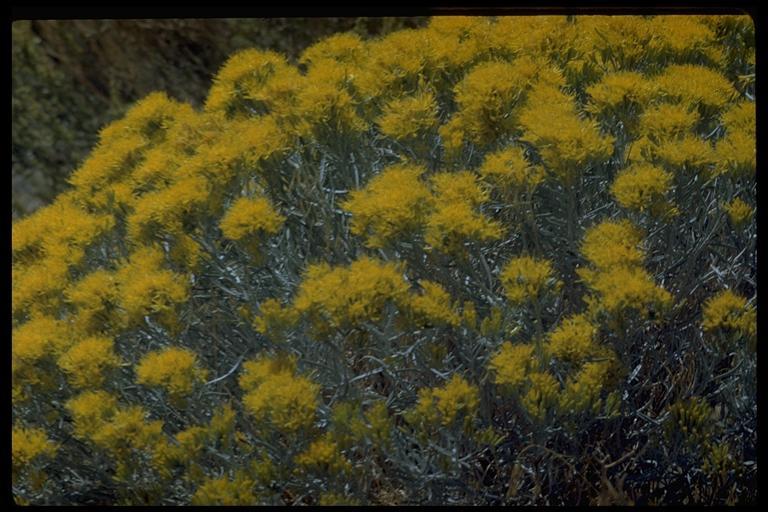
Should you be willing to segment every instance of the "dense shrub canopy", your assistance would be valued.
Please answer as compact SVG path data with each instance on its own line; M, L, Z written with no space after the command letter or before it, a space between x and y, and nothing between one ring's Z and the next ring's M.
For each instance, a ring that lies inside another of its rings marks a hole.
M754 27L746 16L434 17L426 28L402 30L368 42L351 33L334 35L305 50L297 67L277 53L252 49L236 53L221 67L201 111L157 91L135 104L123 118L102 129L98 143L54 203L13 224L13 486L17 501L44 504L583 504L752 503L756 502L756 295Z

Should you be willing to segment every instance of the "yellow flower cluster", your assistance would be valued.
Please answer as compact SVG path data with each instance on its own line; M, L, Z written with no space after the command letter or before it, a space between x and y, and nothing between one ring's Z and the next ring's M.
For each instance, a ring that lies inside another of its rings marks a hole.
M726 212L731 223L736 230L741 230L745 225L749 223L755 212L755 209L738 197L723 205L723 208Z
M414 409L410 411L411 421L422 422L429 425L441 425L447 427L454 425L457 420L462 420L464 428L468 427L474 419L479 405L479 389L458 374L454 374L448 382L441 387L419 389L419 399Z
M107 450L124 463L131 451L146 452L150 453L163 440L163 420L146 421L147 412L142 406L129 406L116 409L108 421L102 423L98 429L90 436L90 440L97 446Z
M691 106L700 106L704 108L712 108L719 109L723 107L735 98L737 93L733 86L724 76L708 67L687 64L683 65L669 65L662 74L655 79L655 83L660 93L665 99Z
M82 264L87 249L115 226L114 218L107 214L94 214L83 211L73 202L71 194L59 196L55 203L38 211L33 215L14 224L12 232L13 261L12 272L12 309L14 316L35 311L42 312L60 307L61 292L67 285L71 277L70 268ZM64 224L60 219L68 219Z
M14 470L20 470L27 466L35 460L41 458L53 458L57 451L57 444L50 441L45 431L38 428L25 428L16 424L12 431L12 459Z
M530 142L537 148L546 167L554 173L569 187L575 178L590 165L599 164L609 159L613 152L613 137L601 134L596 122L580 117L573 98L554 85L540 84L531 90L528 97L528 102L520 114L520 122L524 132L521 140Z
M273 81L282 74L292 69L283 56L275 52L252 49L246 49L231 56L217 73L205 104L206 111L213 111L220 110L230 114L247 114L248 112L243 106L252 102L257 103L271 97L270 90Z
M66 407L71 413L74 419L74 432L76 436L82 439L89 439L103 426L107 423L114 414L117 408L117 398L105 391L101 390L89 390L81 393L67 402Z
M544 259L538 259L528 256L519 256L506 263L501 272L500 279L506 295L512 304L521 304L529 302L538 302L544 293L550 290L559 288L561 284L555 277L551 261Z
M75 321L76 328L81 332L92 333L107 329L113 321L113 314L119 301L119 290L114 273L101 269L97 269L71 285L65 291L66 298L77 310Z
M392 430L392 420L389 415L386 403L382 401L376 401L363 412L360 404L353 402L340 402L333 407L332 414L332 430L334 438L341 448L345 449L359 443L364 439L368 439L376 446L383 447L388 444L390 434Z
M657 308L662 309L668 307L672 301L671 294L654 283L650 275L642 266L645 256L640 246L644 234L626 219L618 221L606 220L592 227L585 233L582 244L582 253L594 269L580 268L576 271L584 281L599 297L599 306L614 317L629 309L637 310L644 316L648 316L650 310Z
M434 248L447 253L460 253L467 240L487 241L500 238L503 231L501 224L488 218L478 211L476 207L489 200L489 191L481 186L476 175L467 170L455 173L437 173L432 178L432 183L435 194L435 208L429 214L426 221L425 241Z
M437 325L447 325L458 326L460 322L460 318L451 305L451 296L440 284L427 280L420 280L419 284L424 293L415 295L410 300L410 309L418 318Z
M254 318L253 323L255 329L260 333L268 337L274 341L281 341L280 338L285 332L289 328L294 325L297 320L297 313L293 308L284 306L276 299L268 299L259 304L259 314Z
M523 93L528 87L528 83L533 77L534 66L522 66L518 64L498 61L491 61L478 64L472 68L456 86L454 91L459 110L449 123L460 127L466 138L475 144L484 145L514 131L516 118L510 115L521 101Z
M163 250L156 246L146 246L137 250L130 255L127 261L117 270L116 277L120 292L120 306L124 313L126 323L133 324L140 322L144 316L154 314L167 315L172 314L175 305L182 303L188 299L189 287L184 276L163 268L165 257Z
M277 234L286 219L275 210L267 199L263 197L251 198L240 197L234 202L220 222L221 231L225 237L232 240L241 240L248 237L253 237L263 233L270 234Z
M531 165L525 156L523 148L519 146L511 146L502 150L487 154L483 163L479 170L480 175L504 191L530 193L545 179L544 169L538 165Z
M438 121L438 107L433 94L428 91L421 91L413 96L395 99L386 105L382 114L377 123L382 133L395 139L405 142L416 142L418 138L423 138L436 128Z
M252 506L257 504L257 500L253 493L253 489L255 482L247 475L245 471L237 471L234 477L230 479L226 476L206 479L197 489L194 494L191 501L193 505L238 506Z
M204 381L207 375L207 371L199 367L196 354L188 349L173 347L169 347L162 350L148 353L141 360L136 368L137 383L146 385L162 387L172 395L185 395L191 392L196 383Z
M616 177L611 186L611 192L619 205L630 210L643 212L647 211L656 217L673 211L673 207L666 197L672 184L673 176L663 169L649 164L635 164L621 171Z
M306 471L312 471L327 474L349 473L352 468L350 462L342 455L337 444L327 435L312 442L306 450L298 455L295 460L297 464Z
M59 321L49 316L35 315L31 319L12 331L12 359L15 364L33 364L42 358L58 354L69 345L69 340L66 332Z
M639 247L643 239L643 233L627 220L623 219L618 221L606 220L590 228L584 235L581 248L582 253L587 260L597 268L604 269L620 265L628 265L632 266L642 264L644 258L643 253Z
M318 326L328 325L334 327L359 323L365 321L376 321L382 317L386 303L393 303L401 307L407 307L409 286L404 279L402 265L382 262L368 257L362 257L345 267L332 267L325 263L310 265L306 271L293 302L293 307L298 314L308 314Z
M561 396L559 406L562 411L573 414L589 410L591 408L596 411L602 404L600 397L602 392L611 382L615 361L614 360L586 362L576 374L567 380Z
M281 358L273 359L265 357L246 362L239 382L244 391L243 404L246 410L253 415L259 424L271 426L280 432L293 433L308 428L314 423L318 401L319 386L307 378L295 375L295 364L292 359Z
M734 333L748 340L750 344L754 343L756 336L756 311L755 307L747 304L747 300L730 290L724 290L707 299L703 307L702 329L707 332L714 332L721 331L725 333Z
M737 175L750 176L754 174L756 166L756 110L754 102L742 101L735 104L723 114L722 119L726 128L726 135L717 142L715 149L719 166L718 173L732 172Z
M600 347L596 344L597 328L585 314L576 314L563 320L559 325L548 334L547 352L555 358L576 363L580 363L593 356L597 355Z
M682 436L683 440L690 446L699 446L708 441L713 428L713 415L714 411L707 401L701 397L695 396L685 400L680 400L669 406L669 411L670 415L665 426L667 436L672 436L677 433Z
M622 71L605 74L598 83L587 87L586 91L593 103L587 108L592 112L612 113L617 114L623 109L630 106L647 104L653 94L652 84L641 74L633 71ZM625 115L622 120L630 118Z
M489 367L495 374L495 382L500 385L514 387L518 386L524 382L529 372L535 367L536 363L534 356L535 347L531 344L513 344L509 342L505 342L497 354L490 360Z
M66 374L71 384L76 388L89 387L96 387L101 385L106 377L105 373L109 370L118 366L121 362L120 358L114 353L114 340L104 337L90 337L75 343L58 358L58 365Z
M546 416L548 411L550 411L557 405L561 390L559 382L550 374L546 372L533 372L528 377L528 389L522 396L521 403L531 416L539 420L543 420Z
M364 189L353 191L341 206L352 213L351 233L366 236L366 244L371 247L383 247L398 237L420 229L430 205L431 196L428 188L419 177L426 171L419 167L407 165L395 165L386 168L370 180Z

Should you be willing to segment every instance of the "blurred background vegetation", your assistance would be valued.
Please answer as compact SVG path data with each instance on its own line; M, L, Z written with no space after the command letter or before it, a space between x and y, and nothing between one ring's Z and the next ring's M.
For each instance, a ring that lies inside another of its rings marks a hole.
M67 188L66 180L96 143L99 129L122 115L132 103L154 90L162 90L177 99L201 106L213 76L232 52L249 47L276 50L295 60L302 50L318 39L337 32L352 31L364 37L376 37L402 28L424 26L426 17L383 18L281 18L259 19L204 19L15 21L12 27L12 214L15 220L52 201L56 195Z

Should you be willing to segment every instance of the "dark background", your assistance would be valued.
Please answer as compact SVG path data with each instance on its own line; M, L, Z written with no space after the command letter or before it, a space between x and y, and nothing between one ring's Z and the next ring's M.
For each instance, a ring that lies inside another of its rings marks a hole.
M12 24L12 214L14 219L28 214L48 203L67 186L66 179L85 157L96 142L100 128L122 115L132 103L155 90L165 91L172 97L200 107L216 72L232 52L250 47L279 51L295 61L301 51L319 39L337 32L352 31L366 38L382 35L401 28L423 26L427 17L388 17L366 18L331 18L186 19L126 20L19 20Z

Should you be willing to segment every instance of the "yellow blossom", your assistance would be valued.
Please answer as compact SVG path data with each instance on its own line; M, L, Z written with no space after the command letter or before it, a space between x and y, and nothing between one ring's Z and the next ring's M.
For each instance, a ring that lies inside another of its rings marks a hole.
M246 371L239 384L248 391L243 400L244 407L261 424L268 425L282 432L292 433L309 427L314 423L318 401L319 386L307 378L295 375L291 364L287 367L279 363L271 363L261 359L246 366Z
M498 186L503 190L529 192L533 191L545 178L544 170L541 166L532 164L526 159L522 146L511 146L502 150L488 154L479 170L481 175Z
M237 471L234 478L229 478L225 476L218 478L208 478L199 486L192 497L192 505L207 505L228 506L239 505L252 506L257 504L257 500L253 493L253 489L255 482L242 471Z
M430 130L436 127L438 121L437 116L437 104L433 95L427 91L421 91L415 95L408 97L396 99L387 104L382 115L377 122L381 132L398 140L412 140L418 137L426 137Z
M633 225L628 220L624 219L619 221L606 220L588 229L584 236L581 248L581 252L588 261L597 268L604 269L618 265L629 266L642 264L645 256L640 248L644 236L640 229Z
M337 444L327 435L312 442L306 450L298 455L295 459L296 463L306 471L314 471L331 474L344 473L350 472L352 468L350 463L341 453Z
M639 130L640 134L646 136L658 141L691 133L699 118L698 112L689 106L681 104L677 104L661 103L661 104L649 107L641 114L639 122Z
M573 98L554 86L542 84L532 89L529 94L527 104L520 112L520 123L524 130L522 140L532 143L539 152L546 166L558 175L568 185L586 166L607 160L613 152L613 137L601 135L596 122L578 116Z
M590 408L597 409L600 404L599 399L603 390L610 384L613 361L608 361L586 362L576 375L568 379L560 399L560 408L567 413L579 413Z
M12 431L12 461L14 470L20 470L30 464L33 460L41 458L53 458L58 450L58 445L50 441L45 431L38 428L25 428L16 424Z
M580 269L579 273L590 288L597 292L600 298L600 304L609 314L616 315L631 309L636 311L646 318L651 310L662 310L671 305L672 297L670 293L654 283L649 273L640 267L614 266L593 274Z
M295 310L301 314L313 313L326 320L317 319L321 325L329 322L336 327L349 323L353 325L362 321L377 321L381 316L387 303L392 301L397 305L406 306L408 298L408 285L404 279L401 266L393 263L384 263L368 257L362 257L345 267L332 268L326 264L310 265L300 286L293 303Z
M236 200L229 209L220 224L223 235L230 239L237 240L260 233L275 234L281 228L285 218L275 210L266 198L260 197L254 199L241 197Z
M560 392L560 385L557 381L551 374L544 372L534 372L529 375L529 382L527 391L522 395L521 402L524 408L535 418L539 420L543 420L551 409L556 405Z
M365 45L358 35L350 32L346 33L336 34L325 38L304 50L299 60L299 62L313 64L330 59L340 63L359 63L365 53Z
M170 347L163 350L152 352L144 356L136 368L137 382L141 384L163 387L173 395L185 395L191 392L195 384L204 381L208 372L199 367L196 354L190 350L182 348Z
M724 290L707 299L703 307L702 330L709 332L720 330L727 332L735 332L750 340L756 336L756 309L752 306L748 306L746 299L729 290Z
M563 320L548 336L547 351L553 356L564 361L581 362L596 353L599 349L595 342L598 328L583 314L577 314Z
M382 247L399 236L420 228L430 204L431 197L428 187L419 179L425 169L407 165L395 165L386 168L371 179L363 189L351 192L350 196L341 206L352 213L351 233L367 236L367 245L374 247Z
M684 64L685 65L672 65L667 67L662 74L654 80L657 85L662 96L689 105L700 105L704 107L721 108L736 96L736 91L728 80L718 72L704 66Z
M509 342L505 342L498 353L490 360L489 368L495 373L494 382L499 385L518 386L524 382L529 372L534 368L535 364L534 352L535 348L532 344L513 344Z
M479 390L458 374L454 374L448 382L442 387L424 388L419 391L419 400L411 414L416 421L422 421L428 424L441 424L447 427L451 425L459 418L463 418L466 427L473 420L479 405Z
M65 372L72 385L78 388L100 386L104 379L106 371L119 365L121 361L114 352L114 343L112 339L101 337L90 337L76 343L58 358L58 366Z
M653 214L660 214L666 211L671 207L666 199L666 195L669 191L674 177L664 169L648 164L637 164L627 168L618 174L611 186L611 192L621 206L625 208L642 212L648 210Z
M735 229L739 230L750 221L755 211L751 206L739 198L737 197L728 203L724 204L723 208L726 212L731 223Z
M506 263L501 272L500 277L507 298L514 304L521 304L530 301L537 302L548 288L557 287L558 282L554 275L552 264L549 260L537 259L527 256L522 256L513 259Z
M163 438L162 430L163 422L159 420L146 421L147 412L141 406L130 406L115 411L110 420L102 424L93 434L91 438L96 445L108 449L119 457L123 457L128 449L144 450L151 449Z
M89 438L103 426L113 415L117 407L117 400L115 396L103 390L92 390L83 392L66 402L67 409L71 412L74 419L75 429L75 435L83 440Z
M411 310L418 316L423 318L438 325L445 324L454 326L458 325L460 321L459 317L452 307L450 294L439 284L428 280L420 280L419 284L423 290L422 294L413 296L410 301Z

